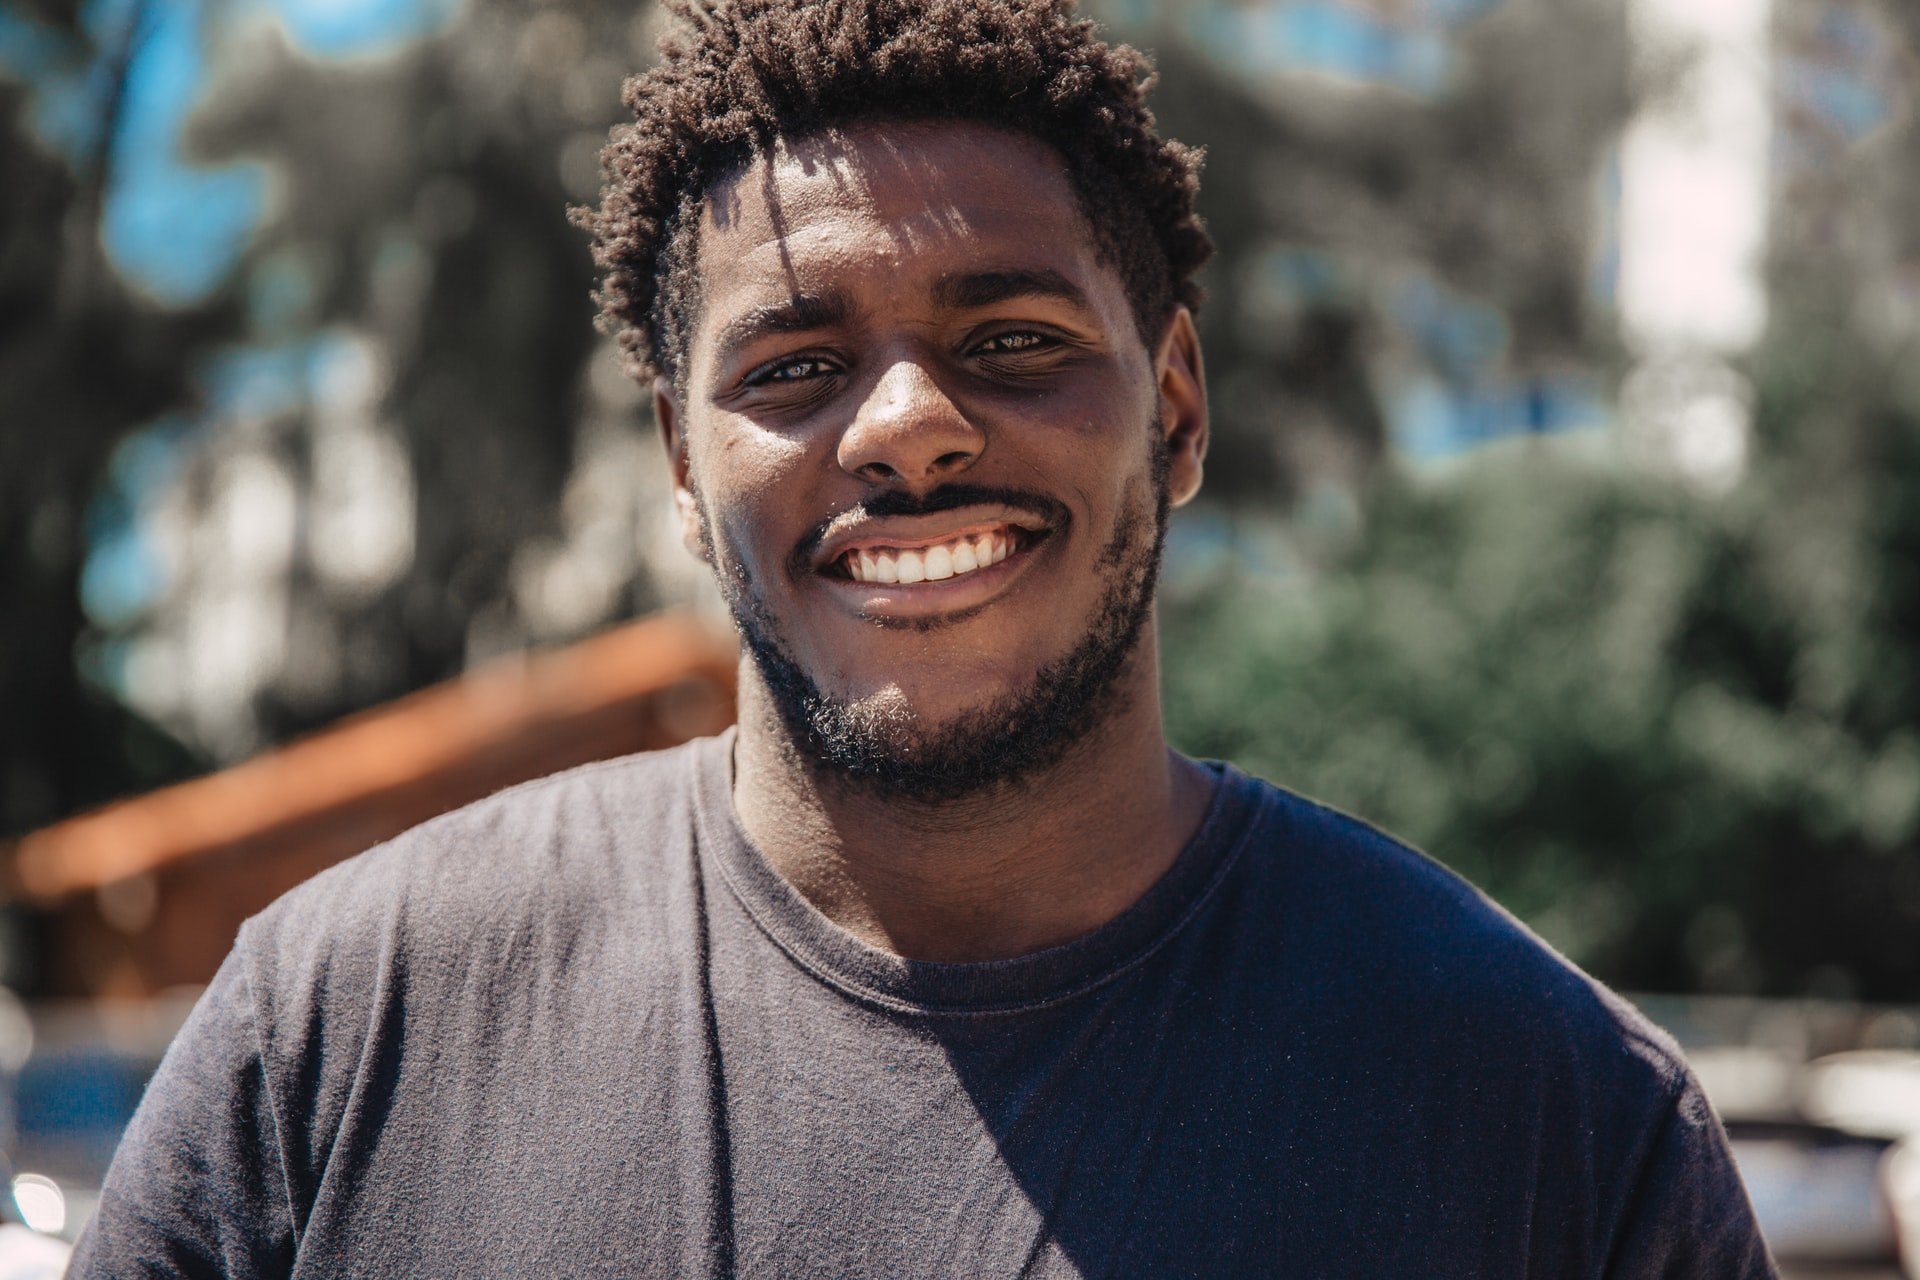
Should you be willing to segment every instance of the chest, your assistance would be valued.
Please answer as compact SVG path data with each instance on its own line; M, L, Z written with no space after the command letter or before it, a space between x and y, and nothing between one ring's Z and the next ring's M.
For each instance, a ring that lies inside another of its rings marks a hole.
M987 1016L912 1016L853 1000L773 953L631 1000L530 1001L513 1019L487 1026L485 1011L419 1010L393 1047L358 1064L333 1148L316 1161L316 1189L302 1239L303 1274L838 1275L1525 1275L1540 1242L1535 1208L1571 1200L1548 1185L1537 1139L1512 1127L1529 1102L1418 1045L1384 1056L1376 1042L1360 1053L1340 1027L1277 1004L1245 1003L1149 974L1037 1010ZM611 980L582 979L581 991L613 987Z

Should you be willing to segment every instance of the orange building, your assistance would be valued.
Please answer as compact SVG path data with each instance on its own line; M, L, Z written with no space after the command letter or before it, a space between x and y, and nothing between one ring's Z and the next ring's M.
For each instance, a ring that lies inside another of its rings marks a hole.
M244 920L305 878L411 826L510 785L586 762L666 746L720 730L732 721L736 651L731 637L688 615L663 613L557 651L503 660L360 715L224 771L105 807L32 833L3 851L7 895L50 912L48 995L136 998L210 979Z

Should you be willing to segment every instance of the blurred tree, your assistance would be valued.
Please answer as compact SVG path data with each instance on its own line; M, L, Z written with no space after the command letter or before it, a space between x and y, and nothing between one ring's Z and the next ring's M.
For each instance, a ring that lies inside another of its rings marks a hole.
M128 790L150 786L204 767L197 757L83 676L75 655L89 631L78 588L92 525L110 517L95 500L116 445L132 425L193 400L187 376L189 354L234 328L234 309L223 296L186 310L163 309L129 290L105 263L98 232L111 138L129 53L140 36L141 6L129 8L126 22L103 36L82 25L68 6L49 5L35 15L48 42L72 69L92 67L84 128L71 155L57 154L30 125L31 98L24 84L0 83L0 319L0 601L0 833L19 830Z
M1708 501L1659 475L1600 465L1550 441L1510 450L1449 475L1383 475L1364 538L1350 561L1317 583L1286 585L1232 568L1168 607L1167 698L1175 739L1191 751L1231 758L1389 827L1452 864L1602 977L1632 987L1913 999L1920 985L1920 606L1920 378L1906 354L1859 342L1843 311L1804 293L1754 360L1760 452L1734 492Z
M1631 105L1623 7L1615 0L1577 0L1564 4L1462 4L1461 12L1488 11L1452 30L1444 68L1421 93L1391 84L1331 80L1244 31L1285 6L1238 6L1215 0L1151 8L1110 0L1095 6L1115 21L1117 33L1153 48L1162 72L1154 103L1164 129L1208 148L1201 206L1221 250L1206 279L1210 300L1202 319L1216 418L1209 500L1258 507L1307 499L1328 484L1357 493L1391 445L1410 377L1429 377L1461 416L1486 416L1488 434L1554 428L1536 388L1566 373L1601 372L1611 358L1611 321L1590 286L1605 237L1599 188L1617 132Z
M591 261L565 209L597 193L597 153L618 110L618 86L652 36L631 6L511 3L470 10L446 31L371 55L324 62L300 51L261 13L240 11L211 31L212 83L189 131L195 154L212 161L256 160L275 176L276 197L241 258L234 285L248 308L241 344L214 355L209 379L225 393L184 447L170 536L174 571L163 592L118 629L131 669L173 677L128 681L122 692L218 758L230 759L535 640L564 639L660 601L642 538L651 472L638 390L614 376L591 329Z
M1436 852L1605 978L1632 987L1916 997L1920 981L1920 707L1914 704L1919 648L1920 386L1910 369L1920 326L1920 182L1906 159L1918 141L1904 79L1890 85L1827 79L1813 89L1881 89L1877 128L1863 138L1830 128L1791 173L1774 226L1772 337L1747 363L1755 418L1749 469L1732 493L1706 496L1623 460L1621 439L1512 442L1437 469L1394 460L1361 471L1357 541L1322 543L1324 573L1291 580L1231 559L1166 601L1168 710L1177 742L1236 760L1374 820ZM1457 93L1352 147L1315 147L1292 171L1339 192L1420 128L1418 151L1462 178L1457 206L1395 187L1415 249L1361 200L1340 200L1341 217L1273 219L1292 239L1358 259L1374 243L1497 307L1513 323L1514 365L1578 358L1604 370L1611 360L1604 310L1580 299L1579 166L1605 160L1606 136L1586 123L1625 108L1616 6L1589 7L1558 43L1545 5L1514 5L1466 30L1463 46L1480 61ZM1792 20L1898 71L1920 47L1920 21L1911 7L1793 2ZM1248 429L1241 404L1261 406L1276 438L1298 440L1303 413L1285 383L1302 328L1282 326L1264 364L1255 350L1215 382L1231 398L1234 377L1265 378L1259 394L1223 403L1224 431ZM1348 288L1333 301L1379 417L1391 418L1392 316L1377 290ZM1246 549L1274 536L1244 502L1233 517ZM1298 547L1309 503L1279 538ZM1228 245L1227 279L1253 278ZM1334 400L1303 412L1311 437ZM1458 208L1463 227L1452 233L1436 208ZM1365 440L1372 427L1349 414L1348 435Z

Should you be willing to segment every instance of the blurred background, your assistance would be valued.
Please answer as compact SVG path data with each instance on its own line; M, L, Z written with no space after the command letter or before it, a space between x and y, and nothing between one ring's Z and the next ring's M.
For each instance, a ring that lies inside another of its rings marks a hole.
M1683 1038L1729 1123L1772 1239L1796 1274L1899 1275L1900 1223L1919 1272L1920 1010L1920 7L1898 0L1099 0L1089 10L1158 58L1163 128L1209 150L1201 207L1220 246L1202 319L1216 423L1207 491L1173 526L1162 604L1168 713L1175 740L1366 816L1436 854ZM311 871L452 804L566 764L713 731L731 712L725 620L672 529L649 411L591 327L591 263L566 207L592 201L621 78L653 57L653 6L573 0L0 0L0 984L0 1136L14 1168L0 1250L72 1235L147 1071L244 916Z

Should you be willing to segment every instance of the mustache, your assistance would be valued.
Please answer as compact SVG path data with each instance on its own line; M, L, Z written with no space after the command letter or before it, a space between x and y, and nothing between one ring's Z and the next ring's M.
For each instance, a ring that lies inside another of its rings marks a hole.
M928 515L971 506L989 505L1002 506L1038 517L1050 529L1062 528L1071 518L1066 506L1056 500L1030 491L955 483L921 496L898 490L884 490L862 500L824 520L802 537L793 554L793 564L804 567L833 528L854 514L863 519Z

